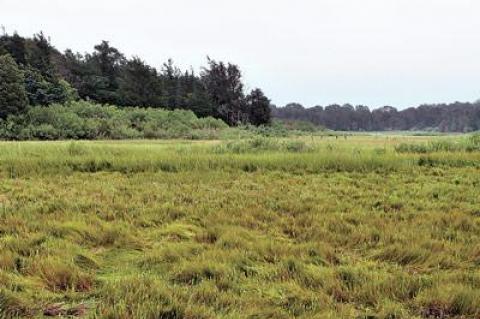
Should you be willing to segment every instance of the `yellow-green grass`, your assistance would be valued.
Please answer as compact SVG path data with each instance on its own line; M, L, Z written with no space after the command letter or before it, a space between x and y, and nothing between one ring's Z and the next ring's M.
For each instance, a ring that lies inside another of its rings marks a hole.
M422 143L439 137L360 136L356 137L305 137L274 141L272 149L243 149L237 153L229 152L225 142L144 141L128 142L51 142L0 143L0 318L40 317L51 308L65 317L77 315L94 318L476 318L480 315L480 158L479 152L460 152L419 154L395 153L394 146L400 143ZM308 147L300 149L285 147L302 140Z

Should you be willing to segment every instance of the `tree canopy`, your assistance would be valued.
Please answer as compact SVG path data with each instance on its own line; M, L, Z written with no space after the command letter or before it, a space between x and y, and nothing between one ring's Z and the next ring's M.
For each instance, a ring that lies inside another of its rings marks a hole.
M24 87L24 75L13 58L9 55L2 55L0 58L0 118L5 119L8 115L21 113L27 108L27 94Z
M462 103L422 105L401 110L388 106L372 110L366 106L360 105L354 107L348 104L342 105L317 106L310 108L306 108L297 103L292 103L282 107L272 107L273 116L285 120L297 120L306 121L335 130L346 131L376 131L409 130L432 130L444 132L468 132L480 130L480 101L472 103Z
M197 76L193 70L183 71L170 59L158 70L136 56L128 58L119 50L106 41L94 46L93 52L82 54L69 49L62 53L57 50L43 33L36 34L31 38L24 38L16 34L10 35L6 34L0 37L0 55L9 54L18 65L24 75L24 87L30 105L47 105L79 99L88 100L104 104L116 105L122 107L129 106L192 110L199 117L212 116L223 120L230 125L249 124L264 124L269 122L270 118L261 120L255 119L251 115L262 113L264 117L271 113L264 111L252 112L251 108L257 104L248 105L241 72L237 65L226 63L208 58L207 64ZM262 109L266 106L258 104Z
M480 130L480 102L425 105L398 110L390 105L373 110L363 105L337 104L307 108L295 102L279 108L272 105L261 89L256 89L247 94L240 69L237 65L207 58L207 65L197 74L192 70L180 70L170 58L158 70L139 57L127 57L107 41L95 45L92 52L82 54L69 49L62 53L51 44L50 39L41 33L27 39L15 33L0 36L1 75L0 118L26 111L27 106L43 106L63 103L79 99L123 107L130 106L190 110L200 117L211 116L224 121L230 125L252 124L257 125L269 124L272 117L287 120L298 120L305 121L334 130L358 131L411 130L433 130L449 132L466 132Z

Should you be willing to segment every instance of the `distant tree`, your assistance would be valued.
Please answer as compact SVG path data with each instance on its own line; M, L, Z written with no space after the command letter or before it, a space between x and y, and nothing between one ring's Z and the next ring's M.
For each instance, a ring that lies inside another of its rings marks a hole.
M26 65L26 58L27 52L25 44L25 39L21 37L16 32L11 36L6 34L0 37L0 54L10 54L15 60L17 64L22 65Z
M9 55L2 55L0 58L0 118L5 119L8 115L22 113L27 107L27 97L24 85L24 77L23 73L13 58Z
M228 63L218 62L209 58L208 59L208 67L203 69L201 76L205 87L216 108L216 116L222 119L229 125L237 125L247 121L248 117L248 113L246 112L245 101L243 90L242 76L238 66Z
M28 65L37 70L46 81L50 82L54 82L58 81L58 77L51 59L51 56L53 49L49 41L42 32L34 35L33 40L27 42L28 50L27 55L27 59Z
M108 77L113 81L117 75L119 68L125 60L124 55L117 49L111 46L108 41L103 41L94 47L95 51L90 59L94 62L98 68L101 75Z
M257 88L257 89L252 90L250 94L246 97L247 107L248 105L249 122L254 125L258 125L269 124L271 121L271 116L270 101L264 94L262 90Z
M148 65L138 57L134 57L133 59L129 60L122 66L118 80L119 84L119 97L123 104L133 106L141 106L160 107L162 102L161 83L156 70Z
M172 59L168 59L168 61L163 64L161 77L162 79L164 93L163 102L164 106L170 109L174 109L181 106L182 102L181 100L182 90L180 86L181 70L175 66Z
M366 106L361 105L357 105L354 112L353 116L354 120L354 128L355 130L368 131L371 129L371 113L368 107Z
M398 110L391 106L386 106L373 110L372 113L373 122L374 122L373 130L384 131L384 130L388 131L396 129L396 121L398 114Z
M191 72L186 72L183 79L183 86L185 90L185 98L186 108L193 111L198 117L214 116L216 108L200 78L196 76L193 70L189 71Z
M37 69L27 66L25 69L25 87L30 105L41 105L45 106L54 103L63 103L77 99L77 92L66 80L57 80L54 82L47 81Z
M83 95L88 98L103 103L126 105L119 98L118 85L118 79L122 66L125 62L125 57L119 50L109 45L108 41L102 41L102 43L94 47L94 53L85 57L85 62L83 82Z

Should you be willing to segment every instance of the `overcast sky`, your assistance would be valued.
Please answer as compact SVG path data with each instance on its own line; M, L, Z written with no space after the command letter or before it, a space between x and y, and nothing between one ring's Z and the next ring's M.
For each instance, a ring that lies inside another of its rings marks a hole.
M276 105L282 105L294 101L310 106L337 103L363 104L375 107L391 105L401 108L434 102L473 101L480 98L480 0L246 0L236 1L214 0L134 0L0 0L0 22L10 34L15 30L25 37L42 30L52 39L53 45L62 50L69 48L81 52L92 51L93 46L102 40L108 40L128 56L137 55L158 68L171 56L182 69L192 66L197 70L205 63L207 55L219 60L231 61L241 67L248 88L261 87Z

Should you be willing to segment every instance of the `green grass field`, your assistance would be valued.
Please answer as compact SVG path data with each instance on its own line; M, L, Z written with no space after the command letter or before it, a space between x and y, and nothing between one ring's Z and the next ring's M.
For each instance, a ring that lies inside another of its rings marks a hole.
M182 141L0 142L0 318L58 316L62 317L186 319L203 318L383 318L480 318L480 151L463 146L467 136L365 136L310 137L193 142Z

